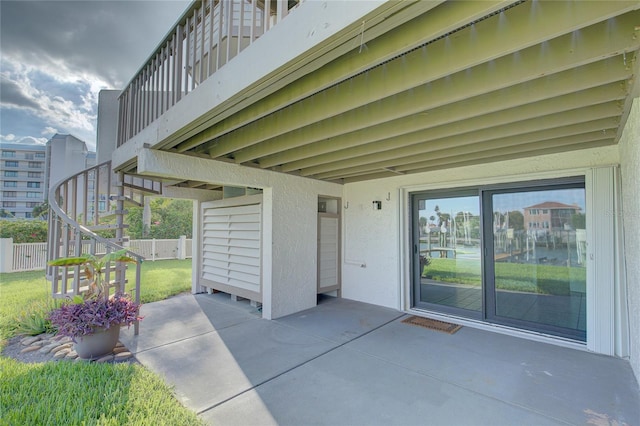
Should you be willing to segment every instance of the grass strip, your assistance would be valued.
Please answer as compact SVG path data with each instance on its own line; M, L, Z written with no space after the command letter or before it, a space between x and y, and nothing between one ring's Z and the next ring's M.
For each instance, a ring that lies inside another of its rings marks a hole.
M498 262L495 267L496 288L500 290L520 291L539 294L560 295L566 295L570 293L571 287L584 289L586 285L586 268L551 265ZM436 281L480 286L482 280L479 260L434 258L424 270L424 275L428 278Z
M64 424L69 425L194 425L203 424L194 413L184 408L173 396L170 388L157 376L140 366L128 364L110 364L63 362L54 362L35 364L26 364L7 358L0 358L0 402L1 424L8 425Z

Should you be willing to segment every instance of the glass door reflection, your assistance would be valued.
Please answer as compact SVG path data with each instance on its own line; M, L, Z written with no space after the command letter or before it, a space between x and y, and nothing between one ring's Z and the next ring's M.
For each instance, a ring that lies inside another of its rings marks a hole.
M528 324L526 328L554 333L584 340L586 333L586 217L584 188L555 188L530 191L491 191L491 216L485 219L486 233L491 235L491 244L493 248L493 259L487 271L488 307L488 318L504 323L518 325Z
M480 206L478 192L474 191L476 195L458 194L446 194L441 197L418 195L414 198L415 214L414 218L419 232L416 236L419 241L415 261L418 266L417 304L427 307L437 305L438 310L454 312L458 310L481 312L483 307L481 255L481 224L479 212Z

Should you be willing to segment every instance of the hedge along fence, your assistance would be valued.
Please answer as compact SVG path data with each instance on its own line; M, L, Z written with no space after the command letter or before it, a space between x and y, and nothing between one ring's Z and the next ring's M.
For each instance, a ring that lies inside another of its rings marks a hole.
M46 269L46 257L47 242L14 244L12 238L0 238L0 273L29 271ZM182 237L178 239L148 240L131 240L128 245L132 251L143 256L147 260L153 260L184 259L192 257L192 239ZM83 244L83 253L89 252L90 246L90 240ZM105 252L104 247L97 246L97 253Z

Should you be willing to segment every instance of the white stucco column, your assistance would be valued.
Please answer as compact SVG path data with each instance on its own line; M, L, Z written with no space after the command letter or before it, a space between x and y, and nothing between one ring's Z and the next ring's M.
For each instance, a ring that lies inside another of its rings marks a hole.
M625 271L628 295L627 300L629 315L630 362L637 379L640 381L640 320L640 259L640 124L640 98L635 98L632 107L619 143L621 171L622 206L620 216L622 220L625 258Z

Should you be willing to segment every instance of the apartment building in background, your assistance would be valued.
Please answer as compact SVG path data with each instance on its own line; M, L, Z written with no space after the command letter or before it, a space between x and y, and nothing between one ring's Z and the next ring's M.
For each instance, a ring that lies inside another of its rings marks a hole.
M47 200L49 188L58 181L70 175L95 165L96 153L88 150L86 143L71 135L61 134L56 134L44 145L33 145L10 143L0 143L0 186L2 190L0 194L0 207L8 218L23 219L32 219L32 209Z
M0 185L2 189L0 196L0 206L9 217L18 218L31 218L33 208L45 201L45 179L46 147L42 145L29 145L2 143L0 147Z

